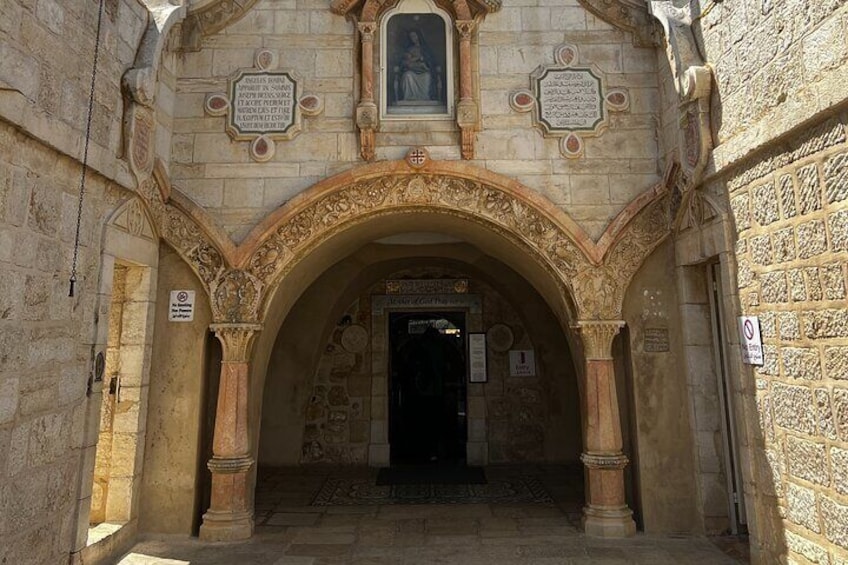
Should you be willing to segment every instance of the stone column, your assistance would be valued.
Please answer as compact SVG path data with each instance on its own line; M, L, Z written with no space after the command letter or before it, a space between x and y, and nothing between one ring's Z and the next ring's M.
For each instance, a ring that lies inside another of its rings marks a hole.
M586 361L583 392L585 428L584 452L581 457L586 469L587 485L583 522L586 535L610 538L627 537L635 534L635 523L625 501L624 478L623 470L629 461L622 451L621 426L612 356L612 343L615 336L623 325L623 321L580 321L577 326L582 336Z
M254 462L250 454L248 430L248 396L249 352L252 338L262 327L257 324L223 323L210 326L222 344L222 359L213 443L213 458L207 463L212 475L211 502L210 507L204 515L200 531L201 539L212 541L226 541L248 539L253 533L252 493L248 491L248 474Z
M359 22L358 27L361 38L362 55L361 64L361 94L356 113L357 125L360 130L360 153L362 158L367 161L374 159L375 155L375 132L377 124L377 107L374 101L373 54L373 39L376 28L376 22Z
M463 159L474 159L474 134L478 124L478 108L473 96L472 73L471 38L476 25L475 20L457 20L456 25L459 36L459 73L460 77L459 84L460 98L457 107L457 123L461 130L461 151Z

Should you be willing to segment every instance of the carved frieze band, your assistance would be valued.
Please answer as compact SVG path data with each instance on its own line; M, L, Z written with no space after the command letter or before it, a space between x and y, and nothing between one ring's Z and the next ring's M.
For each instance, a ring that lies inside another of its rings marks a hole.
M294 215L276 229L275 233L254 252L246 268L255 278L269 284L287 270L294 257L302 254L317 242L339 229L346 223L379 211L414 206L420 206L464 216L474 222L500 226L504 232L513 234L539 253L563 281L569 280L581 270L589 268L589 261L567 233L556 223L513 195L474 180L422 174L377 177L361 180L321 198L308 208Z

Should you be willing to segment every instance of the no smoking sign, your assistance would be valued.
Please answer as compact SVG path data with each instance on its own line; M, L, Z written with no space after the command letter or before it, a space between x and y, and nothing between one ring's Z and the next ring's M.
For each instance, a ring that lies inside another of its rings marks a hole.
M743 316L738 318L742 353L744 363L748 364L761 366L764 364L763 351L759 322L758 318L754 316Z
M172 290L170 294L169 314L168 318L170 322L189 322L193 321L195 300L195 291L191 290Z

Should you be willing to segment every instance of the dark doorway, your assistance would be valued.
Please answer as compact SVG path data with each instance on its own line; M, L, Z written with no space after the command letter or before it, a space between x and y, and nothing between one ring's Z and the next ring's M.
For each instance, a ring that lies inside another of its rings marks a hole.
M389 314L390 343L390 427L391 461L392 465L450 464L464 464L467 438L466 413L465 313L461 312L406 312Z

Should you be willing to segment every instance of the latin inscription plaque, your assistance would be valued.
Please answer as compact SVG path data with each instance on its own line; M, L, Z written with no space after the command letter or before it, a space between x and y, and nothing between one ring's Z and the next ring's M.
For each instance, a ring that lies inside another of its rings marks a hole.
M230 98L232 106L230 117L230 126L237 135L273 134L285 134L295 123L295 111L298 101L296 82L288 72L276 72L244 73L232 81Z

